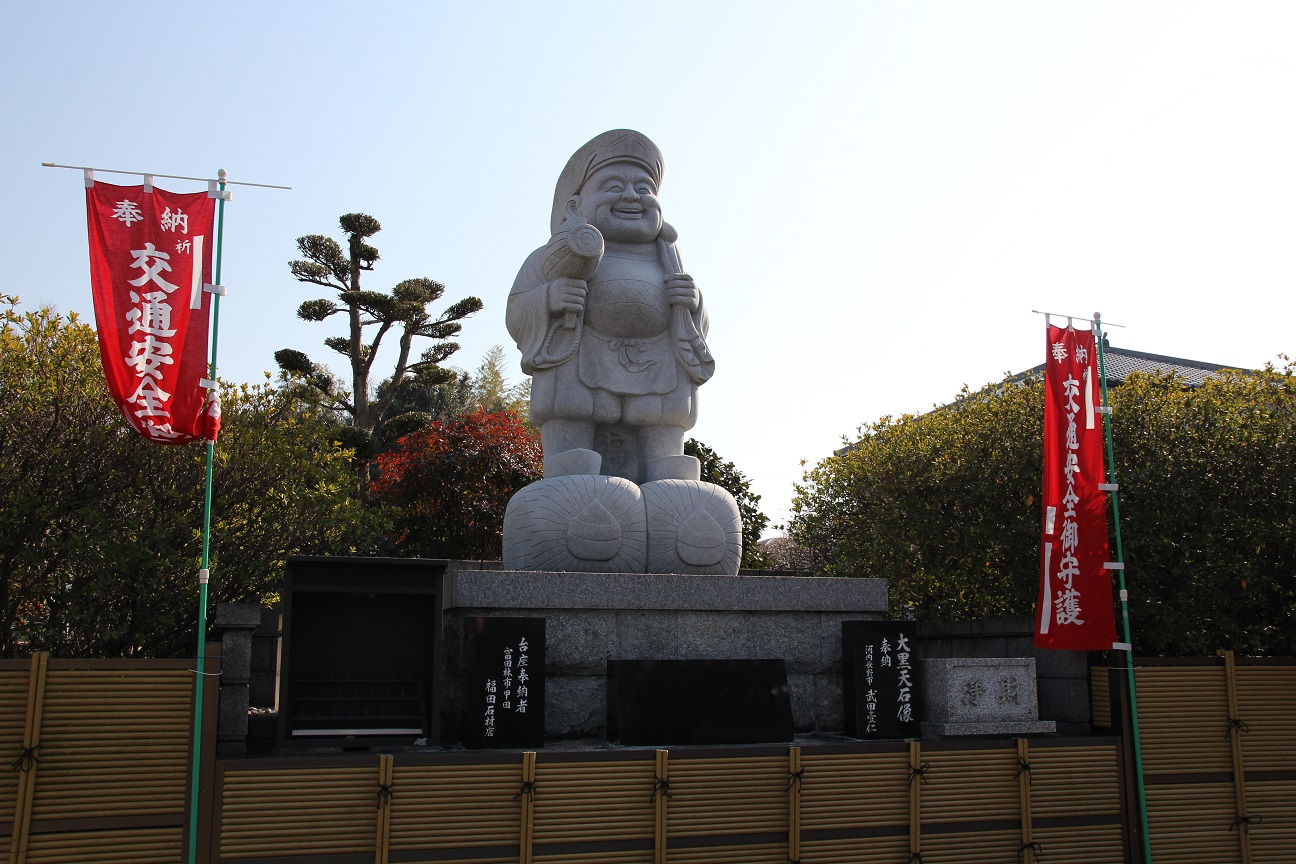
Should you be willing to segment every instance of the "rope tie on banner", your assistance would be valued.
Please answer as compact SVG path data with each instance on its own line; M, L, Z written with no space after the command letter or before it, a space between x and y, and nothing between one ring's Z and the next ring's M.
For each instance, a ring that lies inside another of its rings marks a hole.
M389 803L393 793L393 784L379 784L377 791L377 808L381 809L385 801Z
M1027 850L1031 850L1033 860L1035 864L1039 864L1041 859L1042 845L1038 842L1022 843L1018 851L1018 864L1025 864L1024 854Z
M524 795L528 795L528 799L533 800L536 793L537 785L535 781L522 780L519 792L513 796L513 800L518 800Z
M659 793L666 799L673 799L670 789L670 782L668 778L655 777L655 784L649 801L654 803Z
M1263 815L1256 815L1252 816L1248 815L1246 816L1240 816L1234 820L1230 828L1230 833L1235 829L1244 828L1254 824L1257 824L1264 821Z
M1019 756L1018 759L1018 769L1014 778L1020 778L1024 772L1027 776L1028 784L1033 783L1032 765L1027 760Z
M22 748L20 754L11 764L11 769L25 773L29 773L35 768L36 764L39 760L35 752L39 749L40 744L33 744L32 746Z
M804 776L804 767L794 772L789 772L789 782L784 791L790 791L795 784L798 796L801 792L801 786Z
M908 786L912 787L913 783L916 778L921 778L924 785L929 783L925 775L930 768L930 763L922 763L920 767L910 767L910 773L908 782Z
M1239 731L1245 733L1249 733L1249 725L1244 721L1239 718L1229 717L1229 724L1225 736L1226 740Z

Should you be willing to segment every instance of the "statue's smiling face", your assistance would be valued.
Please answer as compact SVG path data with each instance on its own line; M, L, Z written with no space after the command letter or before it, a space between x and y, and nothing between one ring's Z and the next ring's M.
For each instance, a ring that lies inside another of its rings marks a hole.
M655 240L662 227L662 218L654 181L646 171L632 164L613 164L597 170L584 184L578 195L569 200L567 207L569 215L581 217L600 231L606 239L646 243Z

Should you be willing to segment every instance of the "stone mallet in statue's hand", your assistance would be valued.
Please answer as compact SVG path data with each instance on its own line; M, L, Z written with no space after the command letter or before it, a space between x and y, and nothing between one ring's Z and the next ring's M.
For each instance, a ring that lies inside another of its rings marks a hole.
M542 266L542 277L547 283L560 278L568 278L586 282L592 278L602 259L605 249L604 239L598 229L588 223L581 222L555 233L548 244ZM569 311L564 314L562 326L568 330L576 328L579 312Z

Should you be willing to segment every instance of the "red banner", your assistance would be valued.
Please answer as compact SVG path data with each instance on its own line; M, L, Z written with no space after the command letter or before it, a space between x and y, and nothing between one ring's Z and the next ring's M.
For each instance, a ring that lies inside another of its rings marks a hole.
M97 182L86 190L93 297L103 369L110 392L129 424L140 434L158 443L181 444L203 438L215 440L220 424L218 399L208 404L207 390L200 382L206 379L211 294L203 291L203 282L210 282L215 201L205 193L179 194L138 186L126 187Z
M1104 481L1104 451L1095 338L1092 332L1051 326L1047 328L1044 423L1043 521L1040 586L1034 644L1038 647L1079 650L1109 650L1116 637L1110 573L1103 565L1109 560L1106 492L1098 488Z

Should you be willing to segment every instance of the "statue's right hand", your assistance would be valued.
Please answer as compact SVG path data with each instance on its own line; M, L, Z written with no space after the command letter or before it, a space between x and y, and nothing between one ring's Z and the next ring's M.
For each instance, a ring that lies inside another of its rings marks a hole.
M563 277L556 279L550 283L548 293L550 314L555 315L571 314L578 315L583 313L587 291L587 283L583 280Z

